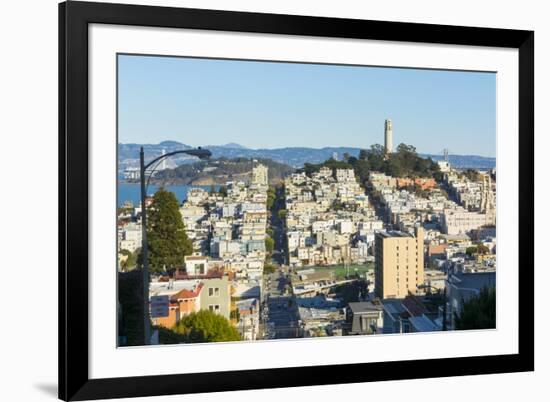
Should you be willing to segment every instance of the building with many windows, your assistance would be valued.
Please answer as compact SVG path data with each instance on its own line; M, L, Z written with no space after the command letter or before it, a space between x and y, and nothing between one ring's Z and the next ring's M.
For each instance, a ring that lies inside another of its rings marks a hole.
M266 186L268 185L268 169L265 165L261 164L257 164L259 165L254 166L252 170L252 184L254 184Z
M415 294L418 290L417 286L423 284L424 280L424 229L421 227L416 227L413 234L398 231L380 232L376 233L375 238L375 295L381 299L392 298L404 298L410 293Z

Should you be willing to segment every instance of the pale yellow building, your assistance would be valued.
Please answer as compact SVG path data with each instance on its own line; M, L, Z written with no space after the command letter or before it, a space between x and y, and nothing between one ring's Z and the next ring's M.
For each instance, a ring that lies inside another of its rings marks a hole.
M258 185L262 185L267 186L268 184L268 169L265 165L261 164L258 164L252 168L252 183Z
M389 298L404 298L410 293L416 294L418 290L417 286L423 284L424 280L424 229L421 227L416 227L414 236L408 233L394 231L377 233L375 239L375 295L380 298L384 299Z

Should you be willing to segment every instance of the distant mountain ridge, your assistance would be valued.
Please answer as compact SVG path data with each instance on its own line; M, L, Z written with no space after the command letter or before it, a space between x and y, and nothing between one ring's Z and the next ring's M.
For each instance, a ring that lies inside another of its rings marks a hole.
M212 158L218 158L222 157L229 158L245 158L268 159L294 167L302 167L304 163L320 163L330 158L336 153L339 160L346 153L357 157L361 148L353 147L328 147L320 148L298 147L288 147L273 149L251 149L236 143L229 143L224 145L211 145L203 147L212 151ZM139 149L143 145L148 160L161 154L163 150L167 153L182 149L190 149L192 146L175 141L164 141L159 144L119 144L119 160L121 167L128 166L136 166L139 158ZM453 167L462 168L490 169L496 167L496 158L473 155L449 155L449 161ZM180 155L172 158L177 165L196 161L195 158L185 155ZM443 155L425 154L418 154L425 158L429 157L436 161L443 160ZM367 150L371 145L365 147Z

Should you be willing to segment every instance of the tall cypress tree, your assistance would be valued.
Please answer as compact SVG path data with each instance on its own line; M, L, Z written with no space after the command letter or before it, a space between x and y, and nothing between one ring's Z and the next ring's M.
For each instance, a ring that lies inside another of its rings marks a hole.
M147 208L147 228L149 259L149 265L152 272L161 272L167 269L183 265L185 256L191 254L193 249L191 240L187 236L177 200L174 193L161 188L154 195L152 204Z

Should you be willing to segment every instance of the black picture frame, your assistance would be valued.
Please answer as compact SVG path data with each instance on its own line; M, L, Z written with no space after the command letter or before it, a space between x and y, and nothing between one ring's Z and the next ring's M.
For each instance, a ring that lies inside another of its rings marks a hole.
M283 387L514 372L534 371L534 32L517 30L360 20L192 9L70 1L59 4L59 398L66 400L82 400ZM90 23L278 34L480 46L513 48L519 51L519 246L519 342L517 354L323 366L117 378L89 379L88 322L88 298L88 178L90 173L88 162L88 27Z

